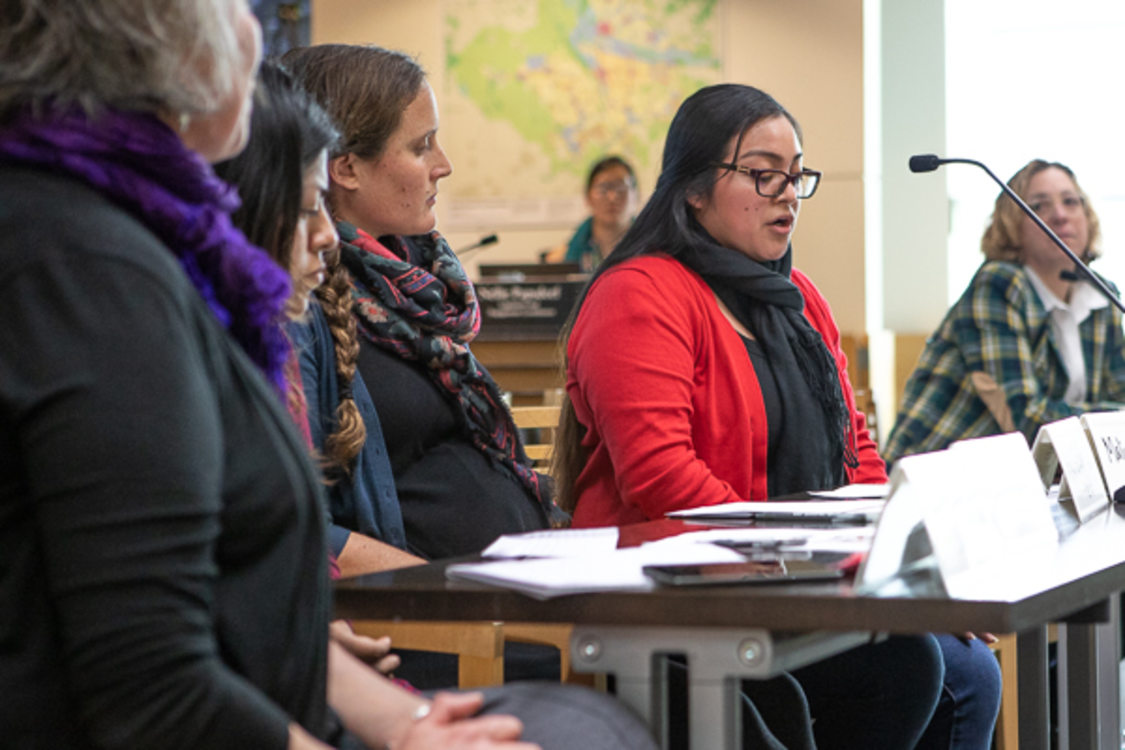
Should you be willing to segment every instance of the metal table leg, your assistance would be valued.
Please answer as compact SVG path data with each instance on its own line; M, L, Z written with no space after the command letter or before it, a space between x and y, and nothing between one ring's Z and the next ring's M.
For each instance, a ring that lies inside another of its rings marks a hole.
M775 640L767 630L755 629L680 628L605 626L576 626L571 638L572 667L579 672L610 672L615 675L618 697L648 722L662 748L669 750L667 684L666 669L653 661L663 654L685 654L688 666L689 731L692 750L741 750L740 678L765 679L870 641L868 633L812 633Z
M1062 684L1063 672L1060 667L1060 710L1065 703L1067 716L1066 738L1069 742L1069 748L1095 748L1099 750L1120 750L1119 685L1118 673L1120 658L1120 620L1119 595L1113 595L1102 612L1105 622L1070 622L1066 625L1065 650L1060 642L1059 661L1061 666L1065 663L1065 683ZM1060 750L1065 750L1066 744L1060 735Z
M1019 741L1021 750L1049 750L1049 693L1047 647L1047 629L1045 625L1018 633L1017 639L1017 654L1019 693Z

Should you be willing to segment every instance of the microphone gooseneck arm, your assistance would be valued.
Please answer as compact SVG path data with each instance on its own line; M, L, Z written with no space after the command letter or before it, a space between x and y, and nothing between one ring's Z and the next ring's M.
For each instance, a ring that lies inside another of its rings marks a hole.
M932 154L923 154L910 157L909 164L911 171L916 173L933 171L943 164L958 163L975 165L984 171L999 185L1001 189L1064 253L1070 259L1075 263L1075 268L1084 276L1121 312L1125 314L1125 304L1045 223L1009 186L980 161L960 158L940 158Z
M494 233L483 237L477 242L468 246L455 251L455 255L461 256L495 243L498 242L498 235Z

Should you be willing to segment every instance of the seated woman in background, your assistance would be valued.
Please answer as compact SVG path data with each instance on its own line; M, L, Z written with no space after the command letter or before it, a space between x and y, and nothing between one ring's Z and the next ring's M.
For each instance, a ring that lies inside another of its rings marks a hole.
M451 173L451 165L437 141L438 116L433 94L418 63L404 54L372 46L323 45L287 52L283 63L334 118L343 138L330 160L330 208L342 240L340 255L354 286L352 306L359 332L358 368L378 412L402 512L408 550L429 559L479 552L501 534L545 528L557 513L548 479L534 472L496 384L468 347L480 328L480 310L474 288L447 243L434 230L437 183Z
M1125 408L1125 342L1121 315L1088 280L1073 277L1073 262L1001 191L980 245L985 258L966 290L929 340L904 390L902 405L883 453L890 464L905 455L943 449L956 440L1019 430L1031 441L1042 424L1090 411ZM1098 257L1099 220L1071 170L1060 163L1032 160L1011 178L1008 184L1081 260L1088 262Z
M587 176L585 198L591 214L579 227L568 242L547 252L544 256L546 262L556 263L560 262L577 263L583 272L592 272L612 251L627 231L636 211L638 198L636 179L633 167L620 156L612 155L599 160L591 167Z
M655 192L617 248L594 275L578 309L567 340L567 390L556 456L561 505L572 512L575 526L613 525L661 518L671 510L837 487L848 482L886 482L884 465L855 405L832 311L811 281L792 266L791 240L802 199L812 197L821 174L806 169L797 121L770 96L752 87L730 84L703 88L683 102L670 127ZM809 704L816 747L987 747L999 705L999 671L989 650L974 639L969 646L954 637L922 635L863 647L792 672ZM747 728L747 736L801 731L809 723L793 710L776 717L762 710L766 727ZM756 705L779 685L745 683ZM933 722L932 718L945 659L946 687Z
M329 482L329 547L344 577L425 562L406 552L403 525L380 433L367 442L364 423L352 398L342 399L333 413L321 414L319 396L321 388L337 389L335 359L329 350L328 364L307 366L315 358L308 327L327 325L319 304L310 305L310 298L332 268L337 278L344 273L337 262L338 237L326 207L328 150L336 143L336 131L329 116L275 64L262 65L249 145L237 158L216 165L217 174L237 187L243 202L232 218L252 242L264 248L278 264L289 271L294 285L288 311L294 356L290 362L288 402L299 426L307 433ZM361 381L352 390L373 410ZM336 432L326 437L325 423L330 419ZM306 400L305 376L313 382ZM346 279L334 282L333 288L348 284ZM352 387L351 377L338 381ZM330 368L331 378L320 370Z

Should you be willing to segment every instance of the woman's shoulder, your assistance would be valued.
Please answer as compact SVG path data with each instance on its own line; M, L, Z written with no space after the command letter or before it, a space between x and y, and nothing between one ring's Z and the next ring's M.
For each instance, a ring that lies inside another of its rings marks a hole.
M707 287L700 276L675 258L663 253L651 253L630 258L605 270L602 275L603 280L616 277L617 284L629 278L644 277L659 285L678 285L687 288Z
M1027 274L1022 265L1016 262L997 260L985 260L978 270L974 278L993 283L997 282L1011 284L1027 284Z
M813 281L803 272L794 266L790 272L790 280L802 293L806 298L813 297L817 299L823 299L823 295Z
M300 353L315 352L318 345L330 341L331 334L324 311L318 299L312 298L304 315L299 318L286 322L286 329L294 350Z
M828 302L814 282L804 273L796 268L792 268L790 274L790 280L800 291L806 303L806 309L815 326L823 330L827 326L835 328L834 316Z
M592 317L609 326L608 319L651 314L652 309L659 309L664 319L697 319L706 305L714 305L714 297L700 277L673 258L662 254L649 254L628 259L602 271L592 284L583 302L577 326L588 325Z
M1010 304L1025 304L1028 294L1034 290L1027 273L1021 264L1009 261L989 260L982 264L974 275L961 301L964 304L980 305L980 299L984 297L996 300L1003 300Z
M54 175L31 168L8 167L0 171L0 204L7 208L0 220L0 284L14 273L34 267L48 270L51 275L89 276L96 266L102 275L128 271L133 276L147 277L154 286L187 294L193 290L174 256L156 236L136 218L91 187L72 178Z

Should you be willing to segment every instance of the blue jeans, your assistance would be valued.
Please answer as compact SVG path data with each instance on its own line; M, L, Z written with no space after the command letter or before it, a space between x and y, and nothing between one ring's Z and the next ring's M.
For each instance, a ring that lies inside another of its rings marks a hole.
M945 675L941 697L933 717L917 747L921 750L989 750L1001 699L1001 674L998 661L987 646L977 639L966 642L953 635L945 634L936 636L945 664Z

